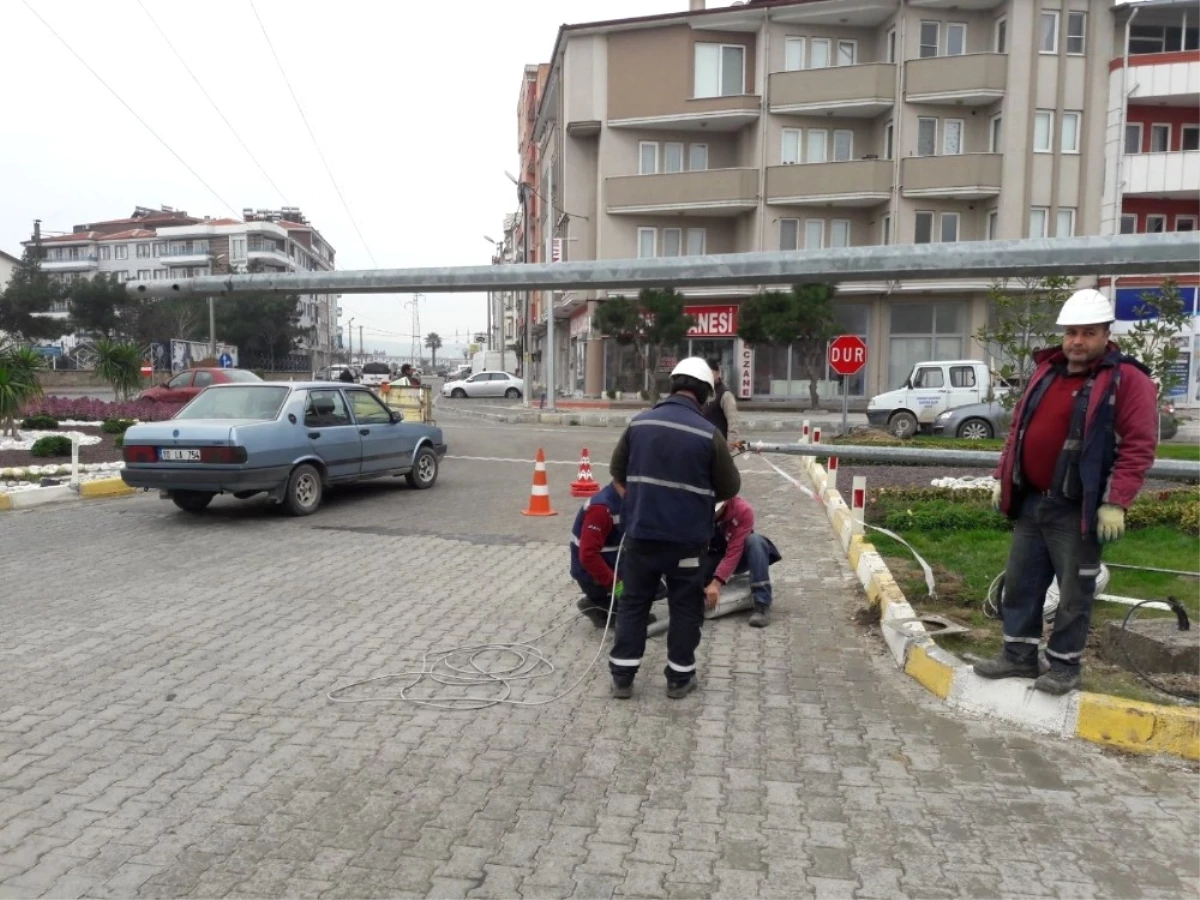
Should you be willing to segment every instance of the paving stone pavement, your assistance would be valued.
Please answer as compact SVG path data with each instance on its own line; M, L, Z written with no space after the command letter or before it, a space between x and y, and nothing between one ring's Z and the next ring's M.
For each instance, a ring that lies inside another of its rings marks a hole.
M704 687L680 702L664 697L662 639L652 641L633 701L611 701L602 664L568 698L547 705L449 713L394 701L344 705L325 699L332 688L413 666L424 651L465 644L529 639L573 612L565 543L574 507L565 490L574 473L565 465L549 466L556 519L525 519L532 465L451 459L430 493L388 484L347 490L312 519L290 520L251 503L220 500L203 517L188 516L151 496L10 513L0 519L0 628L0 897L1083 897L1194 897L1200 894L1198 795L1194 769L1117 756L1087 745L1044 738L944 710L890 667L877 639L851 621L861 601L822 516L755 458L745 458L745 491L786 558L775 569L778 607L770 629L751 629L737 616L707 623L699 659ZM578 458L580 434L454 422L446 419L452 455L529 460L540 442L553 462ZM515 690L525 700L550 698L570 686L597 652L598 632L578 619L537 642L559 668L552 676ZM587 436L595 460L607 459L615 434ZM355 688L353 696L383 698L405 682Z

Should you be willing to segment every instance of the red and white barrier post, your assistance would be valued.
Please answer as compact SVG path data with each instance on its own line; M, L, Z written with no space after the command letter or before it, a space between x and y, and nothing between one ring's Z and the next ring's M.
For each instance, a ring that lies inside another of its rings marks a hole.
M865 476L854 476L852 483L851 514L853 525L853 533L860 534L864 531L865 508L866 496Z
M811 437L810 420L803 420L802 423L801 435L797 442L801 444L806 444L810 443Z
M821 443L821 430L820 426L815 426L812 430L812 443L817 444Z
M837 486L838 464L838 457L828 457L827 467L826 492L836 490Z

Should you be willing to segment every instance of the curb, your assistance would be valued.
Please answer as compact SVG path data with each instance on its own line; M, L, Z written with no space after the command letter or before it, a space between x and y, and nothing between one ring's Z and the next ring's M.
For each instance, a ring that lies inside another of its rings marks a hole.
M114 479L100 479L82 482L77 486L66 484L33 490L10 492L0 492L0 511L22 510L55 503L94 499L105 499L131 495L137 493L137 489L129 487L119 478Z
M441 413L464 416L502 424L533 424L596 427L615 427L624 428L640 410L626 414L614 414L580 411L546 412L535 409L503 412L491 412L465 407L446 406L439 404L435 407ZM802 422L776 418L752 416L743 414L741 418L742 432L800 431ZM832 420L810 420L811 424L828 432L840 427L840 419L836 422Z
M880 554L856 529L849 509L837 489L827 489L828 472L811 457L798 457L810 478L850 564L867 594L869 605L880 612L881 633L899 669L948 705L1021 724L1041 732L1077 738L1139 754L1163 754L1195 761L1200 759L1200 708L1161 705L1086 692L1057 697L1036 690L1024 680L991 681L978 677L967 663L937 645L922 623L911 621L916 615ZM894 620L911 620L896 625Z

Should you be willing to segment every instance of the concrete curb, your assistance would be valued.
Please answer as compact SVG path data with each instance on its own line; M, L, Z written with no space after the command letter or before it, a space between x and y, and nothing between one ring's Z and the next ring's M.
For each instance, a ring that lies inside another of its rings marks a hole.
M828 472L813 457L797 457L810 478L850 564L866 592L870 606L880 611L881 633L899 669L948 705L1021 724L1040 732L1078 738L1136 753L1169 755L1191 760L1200 760L1200 708L1159 705L1081 691L1057 698L1034 689L1029 681L1014 679L991 681L978 677L968 664L937 645L921 623L888 624L900 619L911 619L916 615L879 553L856 529L849 509L837 489L827 489Z
M581 410L546 412L537 409L497 412L487 411L463 406L439 405L434 408L440 413L464 416L502 424L534 424L572 426L625 428L638 411L626 413L590 412ZM742 413L742 428L743 432L800 431L802 422L800 418L796 420ZM840 426L840 419L835 420L809 420L812 425L830 433Z
M9 492L0 492L0 511L22 510L55 503L93 499L101 499L132 495L138 491L126 485L120 477L115 479L100 479L82 482L77 486L66 484L32 490Z

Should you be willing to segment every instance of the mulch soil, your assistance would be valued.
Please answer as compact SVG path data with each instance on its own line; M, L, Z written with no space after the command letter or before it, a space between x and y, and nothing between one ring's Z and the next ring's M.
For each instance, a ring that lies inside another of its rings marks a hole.
M115 446L116 435L104 434L99 427L66 427L58 429L60 434L75 431L89 435L96 435L102 438L100 443L80 446L80 464L92 464L118 461L122 460L122 451ZM69 465L71 461L70 454L58 457L35 457L27 450L0 450L0 468L21 468L33 465ZM19 429L24 437L25 432Z

